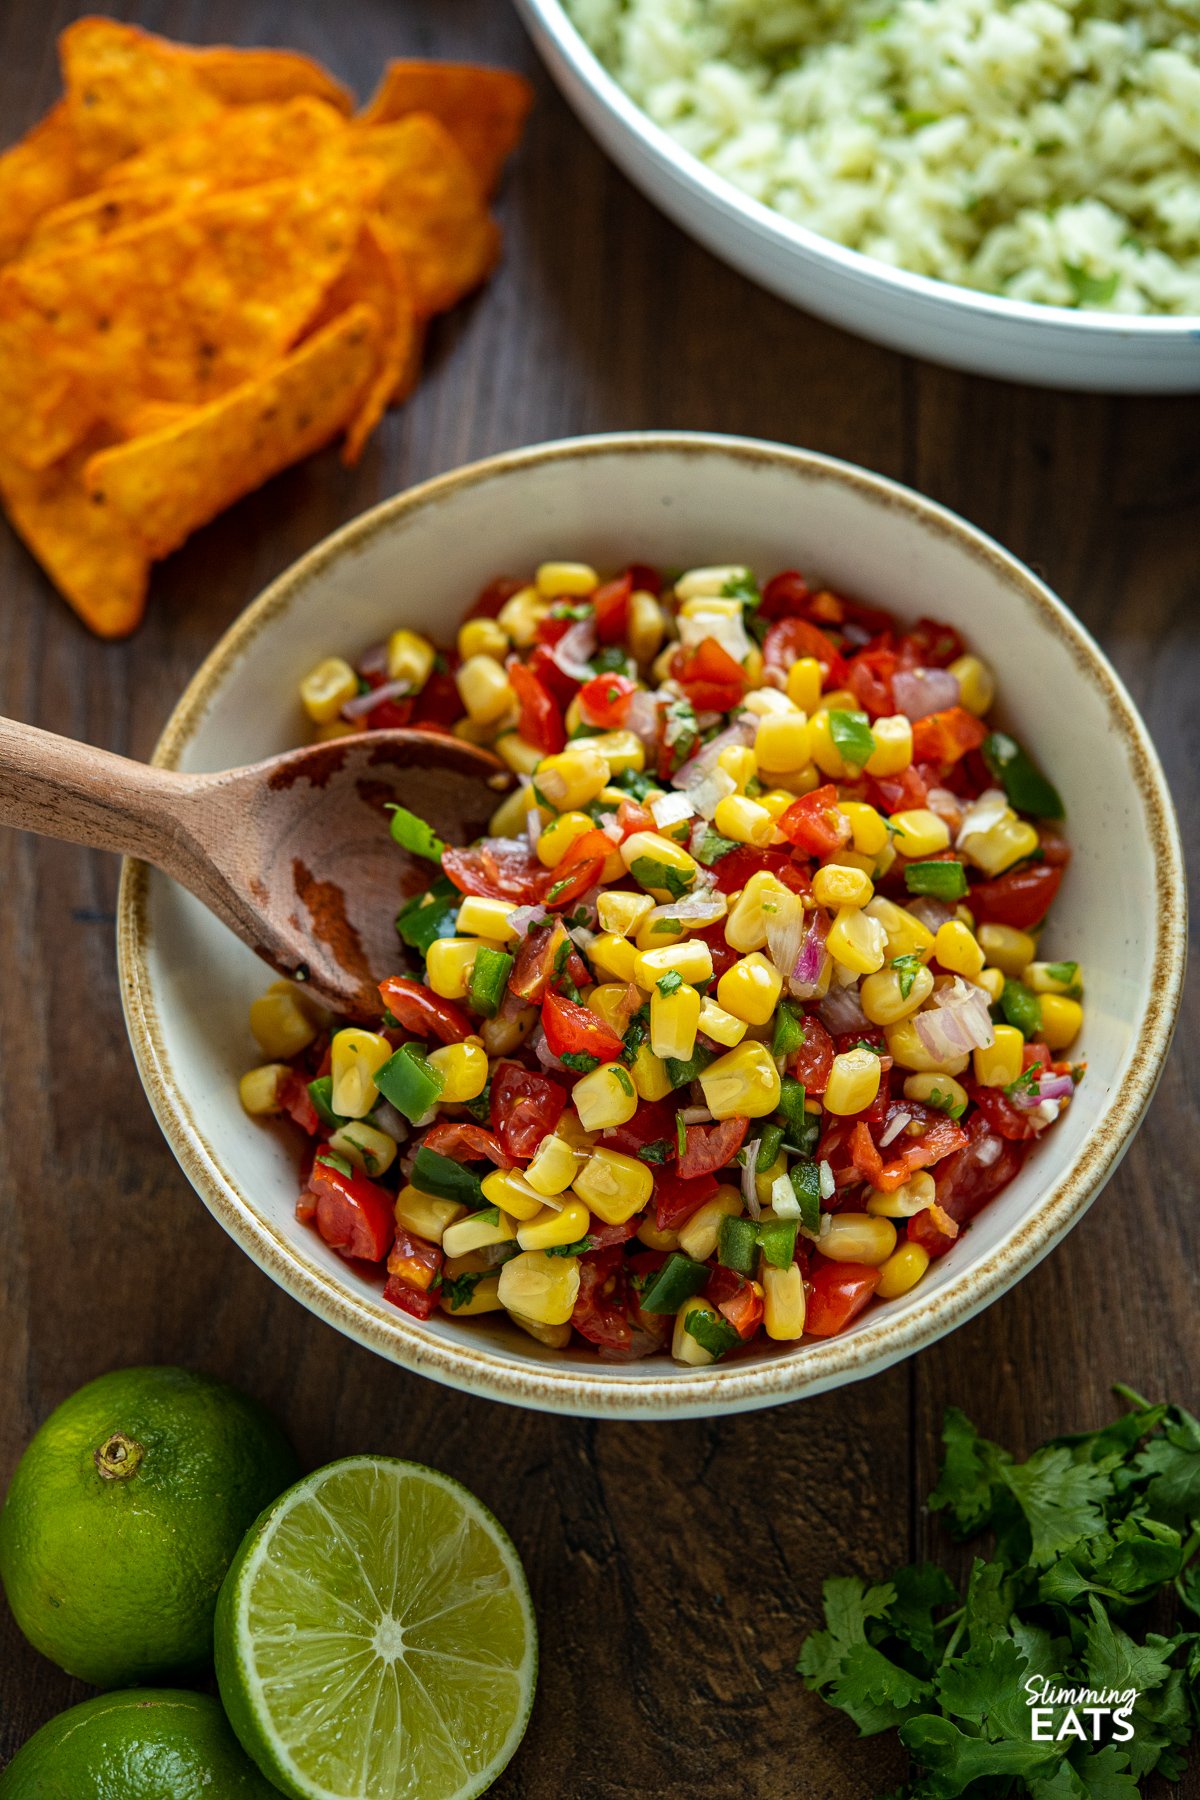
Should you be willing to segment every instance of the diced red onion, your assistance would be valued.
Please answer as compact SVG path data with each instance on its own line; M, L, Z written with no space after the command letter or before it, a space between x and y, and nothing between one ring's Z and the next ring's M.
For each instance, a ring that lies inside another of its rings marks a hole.
M736 782L723 768L698 768L681 786L691 806L707 821L711 821L721 800L736 793Z
M677 1118L681 1118L685 1125L692 1125L712 1122L713 1116L708 1106L698 1106L684 1108L677 1114Z
M1032 1111L1045 1102L1056 1102L1073 1097L1075 1085L1069 1074L1058 1075L1051 1072L1047 1072L1040 1075L1033 1091L1018 1089L1011 1096L1013 1102L1021 1111Z
M536 850L539 839L544 828L538 808L530 808L526 821L526 834L529 848Z
M358 661L358 672L365 677L374 674L382 673L386 670L388 661L388 649L386 641L380 641L368 649Z
M646 929L659 919L673 919L689 925L715 924L727 914L727 903L724 896L716 888L705 887L697 889L678 900L658 905L648 914L644 923Z
M743 1151L744 1158L741 1177L741 1192L750 1216L756 1219L762 1215L757 1195L756 1184L757 1158L762 1139L756 1138L744 1144Z
M879 1140L880 1148L887 1147L898 1136L911 1121L912 1116L901 1109L888 1123Z
M653 750L657 743L659 718L658 704L653 694L640 687L631 697L624 727L633 732L647 748Z
M892 682L894 701L898 711L914 721L957 705L960 695L959 681L948 670L935 668L900 671L895 674Z
M662 797L651 802L650 809L657 827L661 831L678 824L692 817L695 810L691 801L684 792L666 792Z
M764 908L763 917L770 954L777 969L783 971L794 969L805 941L807 915L799 896L782 888L770 895L770 910Z
M989 996L985 990L956 977L950 985L937 991L929 1007L915 1014L913 1020L918 1036L929 1055L939 1061L955 1061L975 1049L989 1047L994 1041L994 1029L989 1011Z
M532 1047L540 1065L545 1069L563 1073L567 1067L551 1049L546 1039L544 1031L539 1023L531 1034L528 1042Z
M561 671L571 679L582 683L591 679L593 672L588 662L596 650L596 635L594 626L589 620L581 620L572 624L556 643L547 647L550 656Z
M831 986L818 1008L819 1017L830 1033L835 1036L847 1033L869 1030L869 1024L862 1009L857 984L837 987Z
M545 907L538 905L526 905L512 909L509 914L509 924L513 931L520 935L525 935L531 928L548 922L550 915Z
M928 790L926 800L927 808L945 822L953 838L960 827L963 814L963 806L961 800L948 789L940 787L933 787Z
M827 1160L821 1160L818 1166L820 1196L822 1200L832 1199L836 1191L836 1183L831 1166Z
M941 925L954 918L956 909L928 895L914 897L907 903L908 912L935 935Z
M686 788L690 785L690 778L698 769L706 772L716 767L721 750L737 745L747 745L753 742L757 731L758 721L754 715L743 714L728 727L704 745L680 767L674 778L675 786Z
M815 998L820 986L825 962L825 941L828 930L828 917L819 909L810 916L808 925L791 964L776 960L779 968L791 967L787 985L791 996L802 1000Z
M601 820L599 827L614 844L621 844L624 835L623 828L618 822L615 814L605 814Z
M383 684L366 692L357 695L342 706L341 713L344 719L353 720L366 715L379 705L387 701L407 697L411 691L411 683L407 680L395 680Z
M405 1144L410 1134L409 1123L390 1102L381 1098L371 1110L368 1122L395 1140L399 1144Z

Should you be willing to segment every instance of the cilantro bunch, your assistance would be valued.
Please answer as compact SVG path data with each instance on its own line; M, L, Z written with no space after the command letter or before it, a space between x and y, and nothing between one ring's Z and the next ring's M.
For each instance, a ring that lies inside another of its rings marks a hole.
M992 1555L975 1557L963 1594L939 1565L909 1566L874 1587L852 1577L831 1578L824 1587L825 1628L807 1638L798 1666L809 1686L850 1716L865 1736L896 1727L912 1759L913 1776L895 1800L994 1800L1027 1794L1034 1800L1134 1800L1151 1773L1177 1780L1200 1717L1200 1485L1200 1422L1178 1406L1151 1404L1118 1387L1130 1411L1100 1431L1050 1440L1023 1462L979 1434L963 1413L951 1409L944 1420L944 1462L929 1506L944 1512L956 1539L992 1533ZM1034 1696L1062 1688L1138 1692L1123 1732L1064 1703L1046 1707ZM1033 1705L1044 1706L1035 1737Z

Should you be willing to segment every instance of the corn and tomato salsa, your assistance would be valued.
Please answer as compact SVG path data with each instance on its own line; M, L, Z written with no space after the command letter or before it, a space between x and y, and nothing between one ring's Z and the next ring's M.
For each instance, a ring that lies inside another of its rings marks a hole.
M298 1213L343 1255L386 1268L385 1298L419 1319L501 1312L543 1344L625 1360L663 1351L688 1365L842 1331L867 1307L913 1291L1069 1104L1083 1067L1069 1056L1082 1024L1080 964L1043 957L1038 937L1069 860L1058 793L1017 741L989 724L995 678L950 626L923 618L910 625L786 570L760 586L747 566L697 567L673 578L636 564L605 580L585 563L546 562L529 579L492 581L473 605L450 652L403 628L353 663L333 655L305 676L299 697L319 737L412 724L491 747L518 778L478 844L446 845L411 811L394 809L392 836L437 869L397 916L399 972L382 980L375 1028L338 1024L293 984L278 982L251 1007L250 1026L266 1060L241 1080L242 1103L253 1116L289 1115L307 1140Z

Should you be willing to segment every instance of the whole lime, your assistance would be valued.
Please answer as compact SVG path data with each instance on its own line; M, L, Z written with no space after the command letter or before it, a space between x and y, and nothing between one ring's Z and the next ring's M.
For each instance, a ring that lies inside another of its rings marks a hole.
M43 1424L21 1458L0 1516L0 1577L17 1623L33 1645L71 1674L103 1687L130 1685L164 1672L206 1666L212 1659L212 1620L221 1581L244 1533L264 1506L297 1477L296 1457L278 1425L256 1402L219 1381L177 1367L117 1370L90 1383L59 1406Z
M208 1696L185 1691L137 1689L92 1699L52 1719L28 1740L0 1776L0 1800L279 1800L277 1795L240 1748L218 1703Z

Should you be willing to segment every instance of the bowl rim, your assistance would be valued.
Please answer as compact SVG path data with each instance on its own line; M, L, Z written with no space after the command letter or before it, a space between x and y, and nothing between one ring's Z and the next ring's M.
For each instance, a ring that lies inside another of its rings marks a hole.
M969 1262L943 1289L897 1315L884 1308L850 1335L809 1343L765 1361L683 1371L654 1360L620 1376L602 1361L514 1364L503 1351L461 1338L441 1339L378 1297L367 1299L347 1290L332 1272L303 1257L240 1190L177 1084L165 1046L149 966L149 868L131 859L123 864L117 907L118 962L126 1023L137 1067L153 1110L181 1166L209 1210L263 1271L325 1322L395 1362L452 1387L535 1409L598 1417L688 1417L778 1404L875 1373L930 1344L983 1309L1037 1263L1082 1216L1123 1155L1151 1100L1175 1028L1186 962L1187 896L1180 834L1163 769L1131 697L1084 627L1033 573L982 531L902 484L835 458L771 442L704 432L616 432L557 440L490 456L408 488L349 521L291 564L240 614L201 664L168 719L151 759L157 767L175 768L226 675L325 569L404 517L477 486L551 463L664 454L730 457L853 488L961 548L999 573L1066 643L1084 678L1098 683L1128 752L1158 861L1163 890L1155 921L1155 984L1149 993L1127 1079L1070 1162L1031 1212L983 1265Z
M686 149L633 100L601 62L559 0L515 0L519 10L548 36L557 52L577 72L626 131L643 142L677 182L705 200L727 220L749 225L758 237L778 240L807 259L825 261L854 282L896 289L925 304L1016 325L1023 331L1036 328L1102 339L1114 337L1167 341L1200 341L1200 314L1120 314L1025 301L925 276L851 248L804 225L753 197Z

